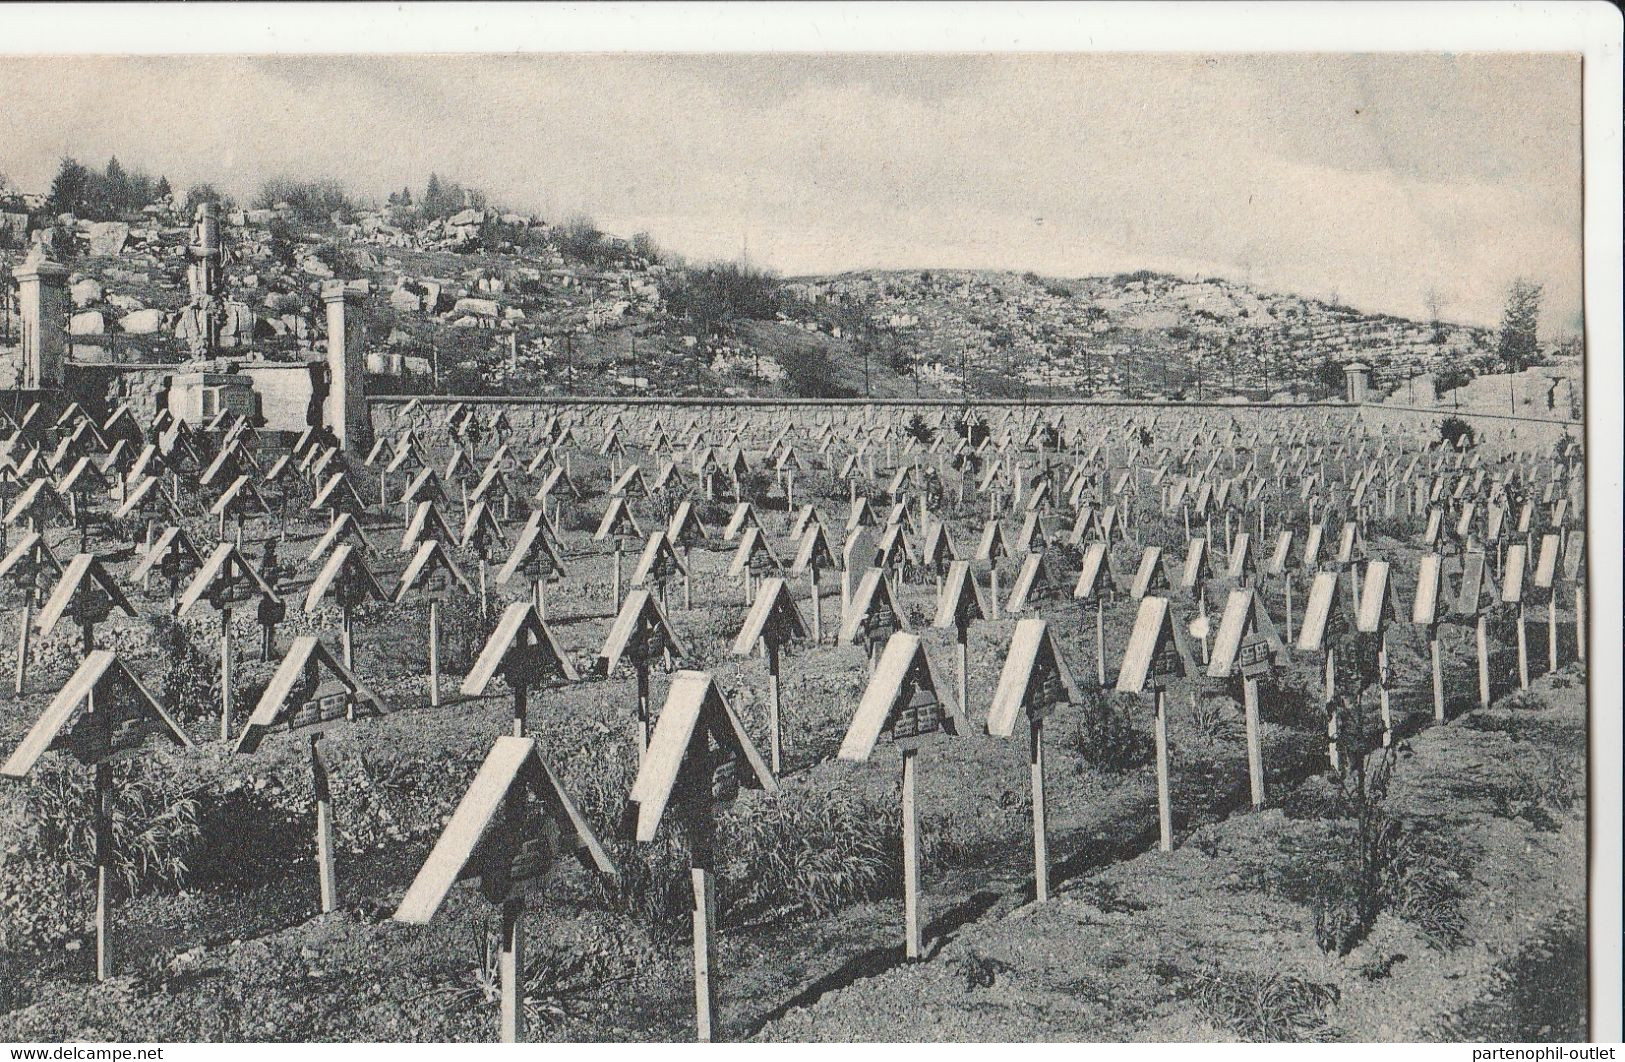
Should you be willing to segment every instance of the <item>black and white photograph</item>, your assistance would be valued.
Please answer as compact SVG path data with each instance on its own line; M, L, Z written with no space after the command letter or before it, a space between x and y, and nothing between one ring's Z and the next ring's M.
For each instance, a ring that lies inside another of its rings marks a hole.
M1607 4L304 4L0 5L0 1037L14 1058L204 1059L190 1044L847 1042L1157 1045L1392 1043L1473 1059L1608 1058L1620 1035L1620 12ZM79 1044L129 1047L126 1055L28 1053Z

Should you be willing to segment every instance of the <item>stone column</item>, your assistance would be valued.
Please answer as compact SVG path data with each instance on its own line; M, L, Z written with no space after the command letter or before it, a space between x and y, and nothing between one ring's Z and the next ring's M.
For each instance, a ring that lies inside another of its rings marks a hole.
M364 396L364 354L362 350L362 296L339 281L325 287L322 292L327 311L327 345L328 391L323 410L323 420L344 451L365 451L373 445L373 431L369 409Z
M1356 361L1344 364L1347 401L1354 404L1364 403L1368 399L1370 367L1362 362Z
M19 289L19 313L21 326L22 384L23 389L58 387L63 384L63 368L68 352L67 324L69 312L68 268L45 257L42 249L37 246L14 273Z

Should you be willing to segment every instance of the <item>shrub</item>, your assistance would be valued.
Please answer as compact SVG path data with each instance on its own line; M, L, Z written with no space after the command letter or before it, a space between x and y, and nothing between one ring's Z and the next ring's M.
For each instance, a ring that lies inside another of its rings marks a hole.
M1473 428L1462 418L1454 416L1443 418L1439 425L1439 433L1441 441L1453 448L1470 447L1475 446L1476 437Z
M6 830L7 844L0 856L0 949L40 946L81 933L91 912L95 879L93 802L94 771L72 760L51 756L36 767ZM115 884L127 893L185 880L200 833L197 822L198 805L184 773L163 755L114 762L113 769L112 831Z
M1192 997L1197 1009L1212 1023L1228 1030L1244 1040L1254 1042L1313 1042L1331 1039L1334 1032L1328 1020L1328 1010L1339 1001L1340 993L1335 986L1307 981L1273 972L1265 974L1211 971L1199 974L1195 980Z
M160 704L178 720L189 723L207 720L218 720L221 709L219 659L215 652L202 650L188 623L159 613L151 619L151 641L157 648L161 662L156 691Z
M1327 887L1313 902L1316 942L1325 951L1345 955L1367 935L1383 904L1383 880L1393 862L1399 823L1385 810L1395 754L1391 747L1383 748L1368 760L1362 748L1364 715L1358 698L1339 697L1335 704L1352 725L1341 729L1338 782L1340 808L1349 823L1337 851L1339 872L1332 877Z
M910 417L905 429L910 437L922 444L929 444L935 439L935 430L930 426L919 412L913 412Z
M742 798L720 818L716 840L718 913L720 923L823 917L851 903L899 893L901 880L900 823L897 810L874 807L851 796L809 792L796 801L765 801ZM595 823L619 823L621 828L610 847L620 876L615 881L591 878L588 894L609 909L633 917L652 934L669 939L686 931L693 902L686 843L668 815L652 843L631 842L626 799L635 771L635 759L620 741L607 741L573 761L581 764L564 783L584 815Z
M1154 740L1147 727L1136 723L1135 717L1140 707L1137 697L1128 694L1088 691L1084 695L1091 700L1083 706L1078 727L1078 751L1084 761L1094 767L1105 770L1122 771L1132 769L1150 761L1154 753Z

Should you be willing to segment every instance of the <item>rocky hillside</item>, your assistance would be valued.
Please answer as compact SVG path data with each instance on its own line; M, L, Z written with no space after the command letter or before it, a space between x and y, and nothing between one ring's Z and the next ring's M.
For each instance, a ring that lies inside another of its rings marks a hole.
M1411 387L1419 374L1488 371L1494 363L1493 335L1484 329L1371 314L1297 295L1260 292L1232 281L1139 273L1067 279L976 271L863 272L776 281L738 266L696 268L661 259L648 243L554 225L533 216L475 207L427 220L408 207L352 211L313 221L286 205L224 214L229 295L221 354L286 359L309 357L323 342L321 287L339 280L366 294L372 390L510 394L747 394L821 396L1086 395L1201 399L1340 396L1343 362L1359 359L1374 365L1377 392ZM122 220L95 222L37 214L8 217L8 232L45 245L73 268L74 355L78 360L180 361L186 358L186 217L166 199ZM8 239L0 264L13 265L23 257L23 239ZM10 308L0 316L0 347L16 343Z

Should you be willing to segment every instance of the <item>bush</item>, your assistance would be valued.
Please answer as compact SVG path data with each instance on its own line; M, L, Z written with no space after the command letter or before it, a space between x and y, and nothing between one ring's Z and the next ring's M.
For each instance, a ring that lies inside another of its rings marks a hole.
M815 348L784 352L778 360L785 370L789 390L793 396L805 398L847 398L856 397L856 390L838 382L834 364L824 350Z
M340 182L331 178L300 180L279 177L264 181L253 205L258 209L271 209L284 202L290 205L295 216L302 222L312 225L329 225L335 213L350 213L355 205Z
M1193 1000L1198 1010L1211 1022L1250 1042L1313 1042L1331 1039L1334 1031L1328 1022L1328 1011L1341 997L1335 986L1307 981L1273 972L1264 975L1214 971L1201 973L1195 980Z
M806 793L797 801L740 799L720 818L716 840L718 915L721 924L823 917L849 904L900 893L901 881L900 820L897 810L877 807L843 794ZM670 938L687 931L693 899L685 840L668 815L652 843L631 842L626 799L636 770L635 757L621 740L600 742L571 762L581 764L564 783L584 815L595 823L619 823L621 828L613 843L605 836L620 875L616 881L591 878L589 895L609 909L633 917L655 936Z
M18 801L10 810L6 846L0 854L0 949L47 945L82 933L92 913L95 878L94 843L94 769L55 755L37 765ZM189 776L163 755L114 762L112 818L115 884L127 893L185 880L201 833L197 823L198 803L188 788Z
M157 648L161 662L155 694L166 710L180 722L218 721L221 710L219 659L211 644L209 652L199 647L199 640L187 623L159 613L151 619L151 641Z
M1132 695L1090 690L1083 695L1090 700L1083 707L1078 727L1078 752L1085 762L1099 769L1114 771L1125 771L1150 762L1154 754L1154 740L1148 728L1136 723L1135 716L1140 708L1138 699Z
M1451 416L1441 421L1439 427L1440 440L1452 448L1471 447L1476 444L1476 436L1474 430L1466 421L1459 417Z

